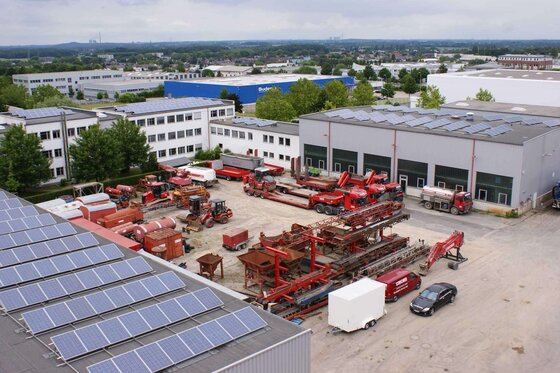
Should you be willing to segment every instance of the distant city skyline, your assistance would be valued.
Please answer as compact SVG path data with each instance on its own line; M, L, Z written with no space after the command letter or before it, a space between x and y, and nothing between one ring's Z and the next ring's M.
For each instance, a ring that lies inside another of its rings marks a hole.
M91 39L98 40L100 33L102 42L143 42L281 39L327 39L331 37L369 39L560 39L560 26L555 17L560 11L560 2L551 0L536 0L529 2L524 0L496 1L471 0L467 2L432 0L379 0L375 1L359 0L348 2L339 0L275 1L238 0L101 0L94 2L83 0L0 0L0 25L0 45L56 44L70 42L87 42Z

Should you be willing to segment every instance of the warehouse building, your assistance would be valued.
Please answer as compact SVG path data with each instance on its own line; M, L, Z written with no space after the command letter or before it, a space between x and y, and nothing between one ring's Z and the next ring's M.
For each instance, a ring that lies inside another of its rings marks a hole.
M209 124L211 119L224 119L233 117L235 107L233 101L195 97L157 100L112 107L107 107L95 109L103 113L125 117L137 124L145 133L152 152L157 155L158 161L170 161L177 158L194 157L196 151L210 147Z
M228 149L234 153L245 154L263 157L265 162L283 167L289 169L291 165L291 159L299 156L300 147L299 144L299 125L294 123L280 122L248 117L239 117L222 120L213 120L210 124L210 148L217 146L223 149Z
M466 100L468 97L473 98L481 88L490 91L497 102L502 102L516 104L551 106L560 107L560 72L554 71L539 71L497 69L484 71L472 71L442 74L428 74L427 84L437 86L447 102Z
M98 124L103 128L111 127L112 123L118 116L99 113L93 111L74 108L51 108L20 110L4 113L0 113L0 123L4 122L8 126L22 124L27 133L34 134L40 139L44 156L51 160L50 170L52 179L48 182L58 182L63 179L71 178L70 162L68 152L68 146L74 143L76 138L84 130L93 125Z
M409 195L419 196L421 189L425 184L472 192L475 208L488 211L505 212L517 209L521 213L540 204L560 177L560 109L509 105L509 109L504 109L503 104L468 102L462 102L441 110L387 106L348 108L306 115L300 117L300 152L307 165L320 168L329 174L337 174L346 171L363 174L369 171L387 172L392 180L400 183Z
M327 83L334 80L340 80L349 88L353 87L354 83L353 77L330 76L320 75L280 74L259 74L253 75L236 77L199 79L187 81L166 81L164 87L166 96L171 97L189 97L193 96L202 97L219 98L221 93L224 89L231 93L237 94L244 106L244 110L249 111L254 110L254 105L259 97L261 97L269 90L273 87L280 88L282 92L287 93L292 84L303 78L310 80L319 85L323 86Z
M98 94L107 94L108 98L115 99L119 96L126 93L131 93L136 94L140 92L156 90L159 85L163 85L163 81L151 80L125 80L123 81L111 81L99 82L89 81L79 84L79 90L83 92L86 99L96 99Z
M545 70L552 69L553 65L553 60L551 56L543 55L519 54L508 54L499 56L497 60L498 64L506 68L518 69L527 70Z
M270 372L310 372L310 331L250 305L242 300L247 297L142 251L137 252L117 245L97 235L0 190L0 244L2 255L0 261L0 330L1 371L7 372L43 373L47 372L130 373L169 371L178 372Z

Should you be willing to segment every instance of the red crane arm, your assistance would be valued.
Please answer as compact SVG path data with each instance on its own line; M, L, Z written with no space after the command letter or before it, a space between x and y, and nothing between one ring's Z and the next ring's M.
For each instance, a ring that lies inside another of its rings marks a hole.
M422 267L426 270L429 270L433 264L451 250L456 248L460 248L463 244L464 236L464 232L458 231L454 231L449 238L444 241L436 243L431 249L425 262Z

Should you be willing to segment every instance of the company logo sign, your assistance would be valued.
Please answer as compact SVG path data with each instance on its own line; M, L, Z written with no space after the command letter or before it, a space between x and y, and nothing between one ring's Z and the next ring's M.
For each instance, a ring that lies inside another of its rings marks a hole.
M269 91L269 90L273 88L274 87L270 86L268 87L258 87L258 92L261 93L265 93Z

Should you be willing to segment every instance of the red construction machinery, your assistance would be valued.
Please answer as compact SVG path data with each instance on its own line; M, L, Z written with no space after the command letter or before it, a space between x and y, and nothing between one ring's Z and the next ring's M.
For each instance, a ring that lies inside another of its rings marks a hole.
M224 200L216 199L211 200L206 204L201 196L191 196L189 199L189 210L186 211L178 215L177 218L186 223L189 230L200 231L204 225L208 228L214 227L215 221L225 225L233 215L232 210L227 207Z
M346 185L353 185L367 190L371 190L371 195L378 195L380 200L389 200L402 202L404 198L404 194L401 185L398 183L391 183L387 173L382 173L378 174L374 171L372 171L365 176L343 172L339 180L339 184Z
M158 164L158 167L162 170L166 171L168 174L167 182L170 189L177 189L175 188L191 185L193 181L189 174L189 172L185 170L176 168L163 164Z
M305 167L302 174L301 160L299 156L291 159L291 177L294 178L297 184L306 188L322 191L333 191L337 186L337 179L333 177L314 176L310 176L307 167Z
M421 202L426 209L435 209L441 211L449 212L454 215L465 214L471 210L473 203L470 191L466 192L440 188L425 186L421 193Z
M454 262L449 262L449 267L453 269L457 269L459 264L467 260L468 259L461 255L460 250L464 241L464 233L460 231L455 231L449 238L444 241L436 243L431 249L425 262L420 264L420 275L426 275L434 263L441 258L451 259Z

